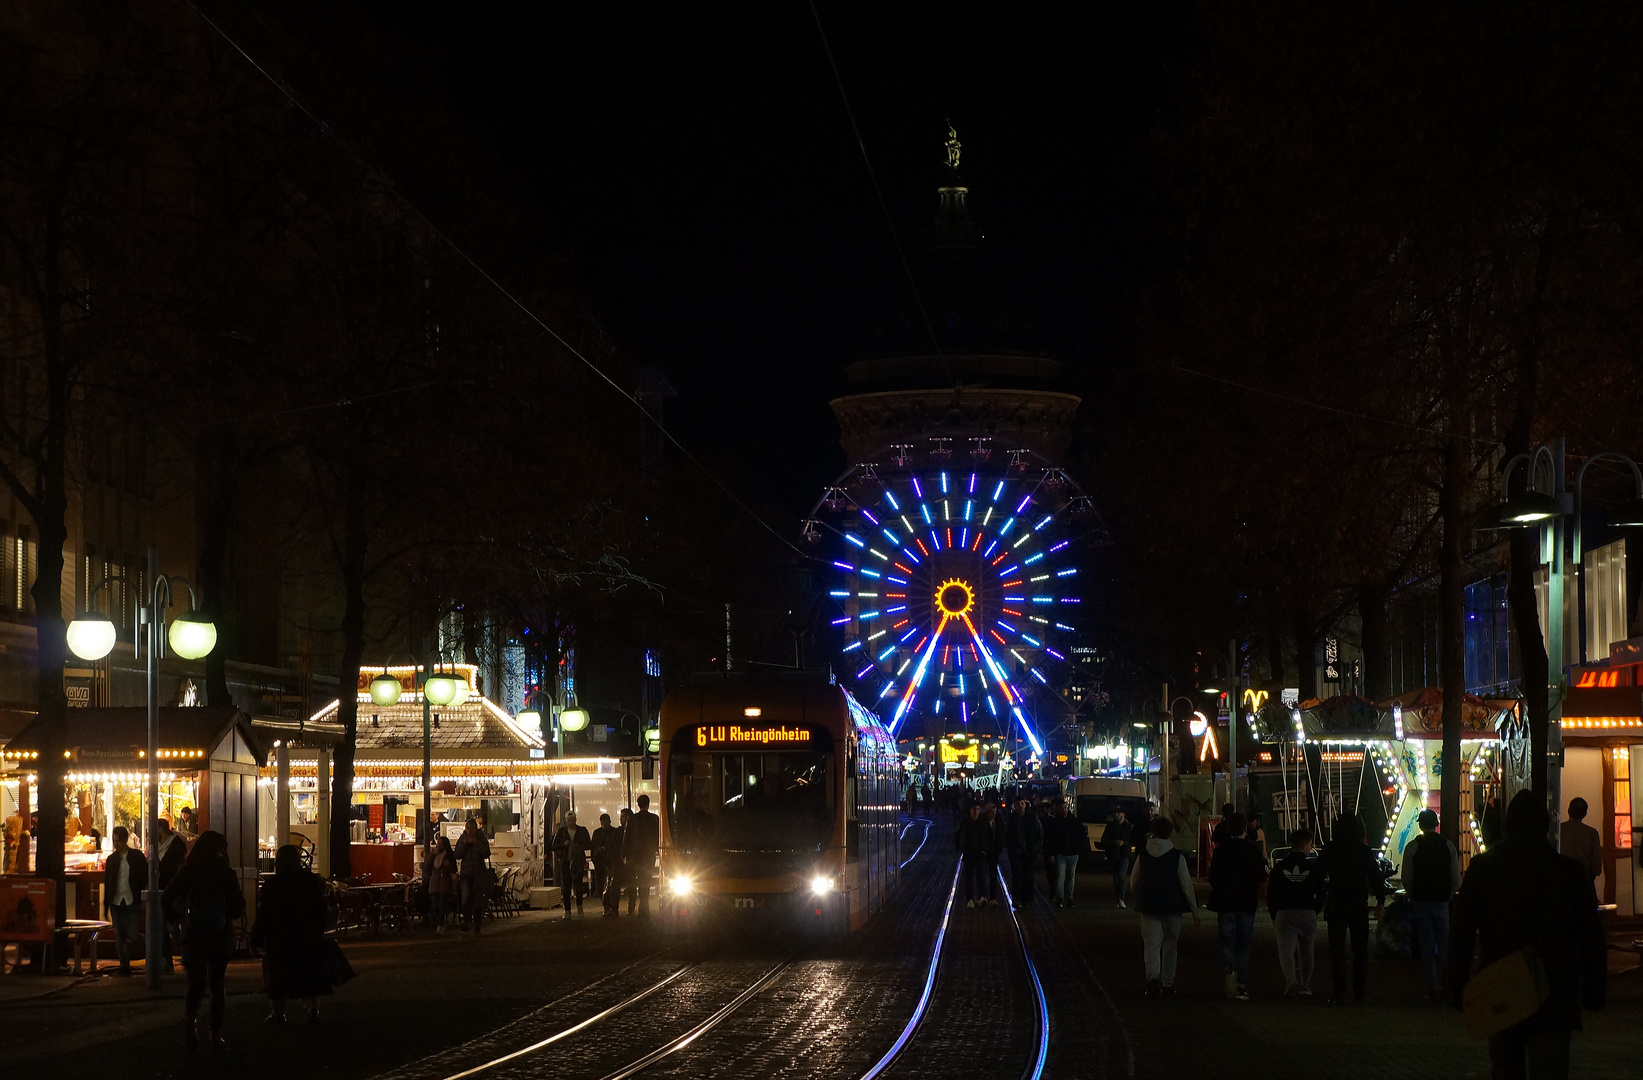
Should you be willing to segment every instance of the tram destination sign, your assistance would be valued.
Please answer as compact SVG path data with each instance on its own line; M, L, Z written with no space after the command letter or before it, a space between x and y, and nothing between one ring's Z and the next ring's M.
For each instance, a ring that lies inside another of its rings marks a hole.
M800 725L762 724L749 725L728 724L724 725L700 725L695 728L695 745L699 747L738 747L808 748L819 740L814 728Z

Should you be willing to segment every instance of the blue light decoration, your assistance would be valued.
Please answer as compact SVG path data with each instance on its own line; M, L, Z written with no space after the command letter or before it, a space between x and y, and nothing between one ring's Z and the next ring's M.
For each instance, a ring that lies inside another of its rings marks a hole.
M829 619L843 637L839 647L849 655L858 699L878 702L889 730L894 734L911 715L940 715L968 724L972 714L1016 723L1036 755L1045 751L1030 719L1033 696L1055 695L1068 670L1066 645L1054 646L1075 627L1044 616L1068 613L1060 605L1080 602L1067 591L1078 583L1070 536L1074 503L1063 486L1044 483L1051 471L1001 468L954 476L937 466L898 470L859 466L828 490L848 493L842 506L818 503L813 518L832 512L837 547ZM873 547L880 537L890 545L882 550Z

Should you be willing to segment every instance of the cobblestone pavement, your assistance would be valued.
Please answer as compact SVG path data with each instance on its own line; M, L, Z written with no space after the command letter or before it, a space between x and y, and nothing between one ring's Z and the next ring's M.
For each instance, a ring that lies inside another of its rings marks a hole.
M1320 927L1314 999L1284 998L1270 918L1258 915L1249 1002L1227 1001L1221 995L1213 913L1206 911L1198 928L1188 918L1181 940L1177 998L1145 1000L1138 915L1116 908L1108 875L1085 871L1077 884L1078 907L1056 911L1039 902L1050 919L1062 926L1110 997L1112 1038L1127 1040L1134 1064L1125 1052L1107 1056L1105 1069L1084 1058L1085 1068L1046 1070L1046 1076L1133 1076L1149 1080L1210 1076L1270 1080L1361 1077L1376 1080L1487 1077L1486 1048L1464 1037L1458 1012L1426 1004L1422 974L1414 960L1372 957L1366 1001L1360 1005L1327 1005L1331 976L1324 927ZM1632 1077L1643 1075L1643 981L1634 957L1611 951L1610 1004L1603 1012L1587 1014L1586 1031L1574 1037L1573 1076Z

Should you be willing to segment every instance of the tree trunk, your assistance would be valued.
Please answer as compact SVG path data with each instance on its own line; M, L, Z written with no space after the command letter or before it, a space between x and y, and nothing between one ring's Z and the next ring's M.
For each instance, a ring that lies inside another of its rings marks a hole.
M338 719L344 730L343 738L336 748L331 799L331 868L333 878L347 877L351 874L350 853L351 831L349 817L352 799L357 739L358 699L356 690L365 647L365 585L367 537L364 520L364 492L359 488L363 482L357 473L350 473L351 490L344 493L344 516L341 570L344 581L345 603L342 625L343 646L338 679L339 698Z
M1378 582L1366 582L1360 586L1358 596L1364 669L1363 694L1369 701L1382 701L1391 696L1390 657L1388 642L1387 602L1389 591L1385 584Z
M1464 404L1453 373L1446 373L1447 412L1449 420L1449 437L1444 440L1439 505L1442 533L1439 560L1439 661L1442 696L1442 738L1440 819L1447 835L1458 836L1460 827L1461 736L1465 686L1464 659L1464 571L1463 548L1469 530L1463 503L1467 469L1466 446L1457 435Z
M65 870L65 827L66 739L67 701L62 674L66 657L66 625L62 611L63 549L67 539L66 504L61 457L50 453L41 485L40 513L34 518L38 533L37 574L29 591L36 609L38 714L42 727L37 793L39 820L36 874L57 881L56 925L62 927L66 919L66 891L62 886Z
M1266 688L1272 700L1276 703L1286 683L1286 667L1283 634L1277 626L1272 626L1269 631L1267 640L1268 650L1269 684Z
M1317 669L1317 635L1309 613L1299 612L1296 617L1294 634L1295 660L1298 677L1299 697L1302 701L1314 699L1318 696Z
M1509 540L1508 603L1521 666L1520 684L1530 738L1530 787L1544 797L1548 791L1548 766L1551 663L1540 618L1533 577L1541 564L1541 528L1511 529ZM1513 422L1504 443L1508 458L1529 451L1532 437L1535 399L1538 389L1538 369L1530 349L1524 349L1520 357ZM1521 484L1508 486L1510 491L1526 491L1532 480L1532 459L1519 473Z

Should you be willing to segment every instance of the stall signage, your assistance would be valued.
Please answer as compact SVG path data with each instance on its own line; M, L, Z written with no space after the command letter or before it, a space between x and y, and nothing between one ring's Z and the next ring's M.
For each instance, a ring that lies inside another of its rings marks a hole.
M105 761L128 761L138 758L142 752L141 748L134 746L128 747L77 747L72 750L73 759L78 762Z
M0 941L49 941L53 935L55 916L55 882L50 879L15 876L0 877Z
M815 738L812 729L802 726L772 725L732 725L700 725L695 730L695 742L698 747L737 746L810 746Z

